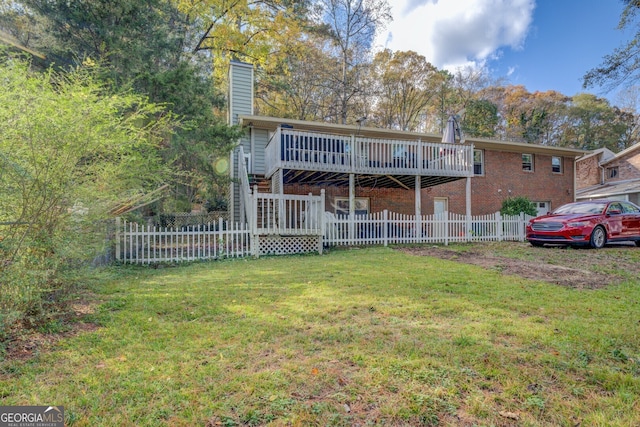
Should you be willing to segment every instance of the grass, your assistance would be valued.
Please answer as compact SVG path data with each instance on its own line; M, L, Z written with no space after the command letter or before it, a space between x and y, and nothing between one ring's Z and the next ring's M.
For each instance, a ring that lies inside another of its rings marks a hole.
M29 360L8 360L0 363L0 396L3 405L64 405L68 426L130 426L385 425L419 425L628 426L640 424L640 288L637 280L600 290L575 290L532 281L449 261L411 256L384 247L355 250L336 250L325 256L280 257L207 263L165 269L121 268L101 271L102 279L91 287L102 303L89 319L102 327L63 340Z

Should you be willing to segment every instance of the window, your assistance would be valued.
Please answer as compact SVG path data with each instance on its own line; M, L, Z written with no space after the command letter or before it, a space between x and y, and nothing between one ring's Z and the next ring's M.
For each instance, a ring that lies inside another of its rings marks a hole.
M474 170L474 175L484 175L484 169L483 165L484 161L483 157L483 151L481 150L474 150L473 154Z
M335 215L349 215L349 197L335 197ZM355 215L365 215L369 213L369 198L365 198L355 197Z
M619 203L613 203L611 204L610 204L607 210L607 213L614 213L612 212L622 213L622 205Z
M611 178L615 178L618 177L618 167L611 167L606 169L607 173L607 177L611 179Z
M523 171L533 171L534 166L533 163L533 154L522 154L522 167Z
M555 173L562 173L562 157L552 156L551 158L552 168L552 172Z
M639 214L640 212L640 210L632 204L624 202L621 202L623 213L628 213Z

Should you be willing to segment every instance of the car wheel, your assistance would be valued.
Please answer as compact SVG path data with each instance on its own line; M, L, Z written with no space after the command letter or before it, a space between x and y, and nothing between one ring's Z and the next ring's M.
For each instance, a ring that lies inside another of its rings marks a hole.
M603 227L597 225L592 232L590 240L590 246L593 248L600 249L605 245L606 241L606 233Z
M543 245L543 243L531 241L530 240L530 244L535 247L542 247Z
M634 242L636 246L640 247L640 240L637 240Z

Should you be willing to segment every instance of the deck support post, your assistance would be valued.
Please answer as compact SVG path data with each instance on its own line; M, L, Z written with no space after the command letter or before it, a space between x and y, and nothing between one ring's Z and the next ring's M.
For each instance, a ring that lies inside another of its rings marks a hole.
M355 176L352 172L349 176L349 235L350 243L356 241L355 230Z
M467 229L465 235L467 241L470 241L472 236L472 230L471 217L472 213L471 208L471 177L467 177L466 180L466 226Z
M418 174L415 177L415 237L417 242L421 235L421 214L422 210L421 205L421 178Z

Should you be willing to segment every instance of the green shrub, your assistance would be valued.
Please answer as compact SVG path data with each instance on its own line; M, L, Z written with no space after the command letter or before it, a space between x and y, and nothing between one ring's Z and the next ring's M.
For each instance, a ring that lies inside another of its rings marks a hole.
M90 261L105 245L105 220L110 217L110 210L132 197L147 192L166 180L170 171L162 162L158 150L174 124L169 117L162 117L162 108L149 103L142 97L131 93L111 94L94 76L100 72L91 63L66 73L49 70L43 73L31 70L27 61L5 55L0 50L0 79L4 88L0 93L0 339L16 326L37 327L52 320L50 314L58 309L54 305L71 285L64 272Z
M500 211L501 215L516 216L522 213L533 216L537 216L537 210L535 204L527 198L522 196L517 196L519 197L509 198L503 201L502 206Z

